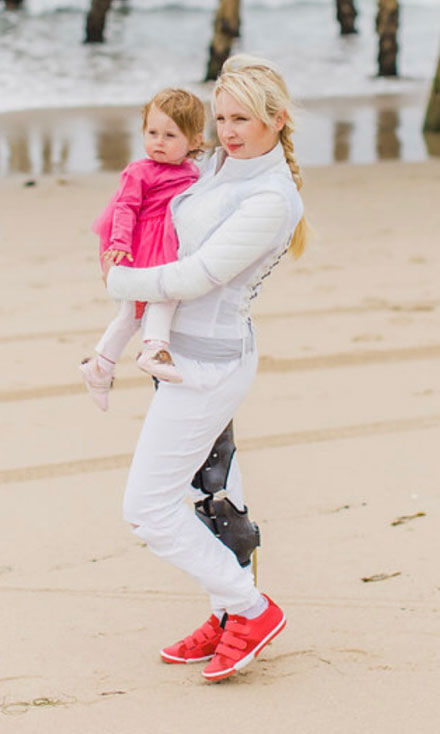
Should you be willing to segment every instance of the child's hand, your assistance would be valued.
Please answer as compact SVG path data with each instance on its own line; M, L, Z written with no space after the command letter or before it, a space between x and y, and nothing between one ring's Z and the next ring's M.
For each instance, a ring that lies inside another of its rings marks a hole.
M110 249L105 252L103 256L103 260L112 264L118 265L122 260L125 256L129 262L133 262L133 258L131 253L121 250L114 249Z

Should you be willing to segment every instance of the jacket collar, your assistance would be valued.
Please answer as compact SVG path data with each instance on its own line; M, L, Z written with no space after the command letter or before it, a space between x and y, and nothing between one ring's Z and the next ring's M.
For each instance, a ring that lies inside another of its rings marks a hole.
M215 167L214 165L215 176L224 179L250 178L264 173L278 164L285 161L284 151L280 142L275 147L265 154L254 158L244 159L233 158L228 155L222 147L217 148L214 155L215 159Z

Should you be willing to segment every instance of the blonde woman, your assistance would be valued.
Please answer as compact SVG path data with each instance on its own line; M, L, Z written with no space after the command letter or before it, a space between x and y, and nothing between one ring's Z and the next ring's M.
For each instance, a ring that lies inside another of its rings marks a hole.
M216 151L203 178L172 201L173 222L179 239L179 261L143 270L120 267L109 268L107 286L113 298L147 301L179 300L170 340L175 361L183 380L181 384L161 383L149 408L130 469L124 504L124 517L153 552L195 577L210 596L212 613L206 623L182 640L161 650L162 660L172 663L209 661L202 674L208 680L219 680L230 676L253 660L263 647L283 629L287 620L279 606L256 588L250 569L241 567L235 554L198 519L185 502L194 473L203 465L217 436L225 428L251 386L257 367L257 356L248 302L258 293L262 281L289 248L296 257L303 251L305 234L303 207L298 191L302 183L291 140L293 127L288 90L278 70L268 61L236 55L228 61L215 85L213 107L221 147ZM244 508L238 461L233 457L227 485L228 498L239 510Z

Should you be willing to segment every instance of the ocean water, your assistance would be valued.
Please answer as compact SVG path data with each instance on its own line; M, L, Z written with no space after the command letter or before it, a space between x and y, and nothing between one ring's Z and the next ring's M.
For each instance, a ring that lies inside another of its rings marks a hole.
M157 89L169 85L190 87L207 102L212 85L203 83L216 0L115 0L107 19L106 44L83 45L85 14L89 0L28 0L23 11L0 11L0 175L17 172L29 173L101 170L141 154L137 108ZM401 0L399 79L376 78L377 41L374 29L376 0L358 0L358 35L342 38L334 16L334 0L243 0L241 38L236 41L235 50L258 54L275 60L282 69L294 97L302 103L306 112L299 129L298 141L307 165L342 160L366 162L392 154L407 160L420 160L429 153L420 133L423 110L439 52L440 0ZM376 141L378 129L397 140L382 156L383 144ZM391 99L388 105L372 108L354 101L359 98ZM330 100L336 97L348 101L343 115L331 110ZM98 109L108 106L115 108L112 131ZM123 116L117 112L121 107L134 107ZM329 104L313 109L316 99ZM111 139L114 154L104 142ZM36 110L45 110L47 114L38 116ZM94 107L94 114L84 108Z
M171 84L198 84L204 76L216 0L176 0L172 3L156 0L114 0L114 8L109 12L105 45L83 45L85 11L89 0L28 0L25 10L17 12L0 11L0 111L48 107L138 104L159 88ZM402 0L400 40L400 80L375 79L377 44L374 28L376 0L359 0L358 36L340 38L334 15L334 0L247 0L243 5L242 37L237 42L236 49L259 54L277 61L286 75L293 95L299 99L412 91L432 78L439 49L440 29L440 0Z

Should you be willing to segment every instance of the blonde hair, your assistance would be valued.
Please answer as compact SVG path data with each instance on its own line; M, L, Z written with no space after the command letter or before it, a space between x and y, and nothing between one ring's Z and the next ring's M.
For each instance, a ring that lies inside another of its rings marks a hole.
M194 143L197 137L203 136L205 124L205 109L203 104L197 96L188 91L181 89L167 88L157 93L142 109L142 128L144 132L148 123L148 116L153 105L171 118L176 124L187 139L190 145ZM187 158L197 158L200 154L204 152L204 143L202 143L188 152Z
M221 91L229 93L255 117L260 120L266 125L271 125L276 114L281 111L286 111L286 121L279 135L285 158L298 191L302 188L303 181L300 168L294 154L294 146L291 138L294 128L291 98L285 82L276 65L269 61L244 54L239 54L229 58L223 65L221 73L214 86L214 100ZM296 227L289 246L289 250L293 255L295 259L300 257L305 248L308 234L308 226L304 215Z

